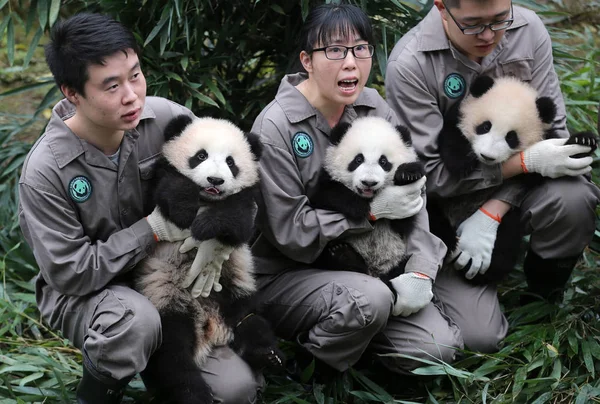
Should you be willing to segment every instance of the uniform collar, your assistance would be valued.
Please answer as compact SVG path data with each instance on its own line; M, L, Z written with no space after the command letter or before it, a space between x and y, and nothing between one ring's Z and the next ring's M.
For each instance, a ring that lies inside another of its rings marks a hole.
M65 98L56 104L52 111L52 115L47 127L45 137L58 165L61 169L85 152L91 147L86 141L76 136L63 121L75 115L76 109L74 105ZM145 119L153 119L157 116L150 106L146 102L140 118L140 122ZM136 129L125 133L125 138L137 139L140 135Z
M420 24L421 30L419 37L418 51L424 52L446 50L451 48L450 42L446 35L439 10L434 6L429 12ZM526 19L521 12L521 7L513 5L514 21L512 25L507 30L507 32L528 24ZM506 40L506 34L500 42L498 46L502 46Z
M297 73L287 75L283 78L280 85L275 99L282 109L290 123L297 123L313 116L317 115L318 110L312 106L295 86L308 78L307 73ZM350 107L362 106L372 108L376 108L376 102L369 93L363 90L357 99Z

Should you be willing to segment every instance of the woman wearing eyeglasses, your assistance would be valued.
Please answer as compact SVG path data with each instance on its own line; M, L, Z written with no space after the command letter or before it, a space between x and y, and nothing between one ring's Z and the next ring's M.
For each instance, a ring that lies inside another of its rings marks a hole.
M456 350L462 343L457 329L432 302L432 283L445 252L444 244L429 232L423 203L393 204L397 215L406 217L418 214L418 223L409 243L410 257L405 273L396 279L404 298L395 302L390 289L378 279L354 272L326 270L313 264L328 243L348 232L371 231L368 217L359 222L350 221L340 213L312 208L308 196L314 193L332 127L341 122L350 122L361 116L380 116L398 125L395 114L375 90L365 87L371 68L374 49L372 29L367 16L356 6L328 4L317 7L308 14L300 40L301 50L299 59L306 72L284 76L275 98L256 119L252 131L261 135L265 150L261 159L261 180L257 226L261 233L252 249L254 256L264 314L271 319L279 336L297 342L317 358L338 371L343 371L358 361L367 348L379 353L401 353L429 359L436 357L451 363ZM407 359L385 358L385 365L398 372L407 372L421 364ZM393 187L396 197L406 197L409 191L404 187Z
M479 75L485 74L492 77L513 76L530 83L541 95L552 98L557 107L557 116L553 126L562 137L567 137L565 107L553 65L551 39L540 18L532 11L513 5L510 0L434 0L434 6L427 16L398 42L389 57L386 76L386 92L388 101L401 120L407 123L413 137L414 145L426 166L428 195L443 198L468 194L484 188L502 185L498 193L481 207L500 219L513 206L520 206L522 228L531 235L529 249L523 266L528 285L527 293L522 296L523 304L534 298L554 302L561 302L566 283L585 246L590 242L595 230L595 209L600 197L597 187L581 175L573 176L573 170L590 171L590 166L581 166L581 160L569 158L569 149L554 143L539 152L544 170L560 174L559 178L545 178L541 186L524 190L518 182L523 171L519 153L501 165L483 165L466 179L451 177L440 159L437 143L444 117L466 94L471 83ZM466 346L472 350L487 352L496 351L507 332L508 324L500 309L495 285L472 285L464 279L471 261L458 259L454 265L458 271L440 271L436 281L436 291L446 311L459 326ZM476 240L458 244L462 254L476 262L484 251L492 251L497 227L486 225L487 218L474 215L464 222L462 240ZM488 269L482 265L480 271Z

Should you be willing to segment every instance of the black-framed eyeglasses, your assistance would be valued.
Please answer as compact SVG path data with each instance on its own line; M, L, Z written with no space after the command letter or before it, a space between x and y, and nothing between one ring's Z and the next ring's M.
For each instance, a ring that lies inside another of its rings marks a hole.
M370 44L360 44L350 47L339 45L332 45L320 48L311 49L310 53L318 51L324 51L326 58L332 60L338 60L345 59L350 49L355 58L360 59L368 59L372 57L374 53L374 46Z
M513 5L511 1L511 9L510 13L511 17L508 19L488 24L481 24L470 26L462 26L456 19L449 10L444 1L442 1L448 14L451 17L463 34L468 35L477 35L482 33L488 28L493 31L499 31L504 30L508 28L514 23Z

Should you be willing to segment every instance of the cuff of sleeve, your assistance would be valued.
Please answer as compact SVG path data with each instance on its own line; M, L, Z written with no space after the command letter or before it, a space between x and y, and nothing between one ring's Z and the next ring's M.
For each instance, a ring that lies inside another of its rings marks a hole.
M132 230L137 239L141 249L147 253L149 253L153 249L156 244L155 237L154 233L148 222L146 218L142 218L131 226L131 230Z
M414 272L423 274L428 276L434 281L441 264L422 257L416 255L412 255L409 260L405 268L405 273Z

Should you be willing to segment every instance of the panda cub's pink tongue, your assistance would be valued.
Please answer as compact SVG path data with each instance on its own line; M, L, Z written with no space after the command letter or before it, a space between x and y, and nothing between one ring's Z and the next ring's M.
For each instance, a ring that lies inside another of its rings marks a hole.
M212 194L216 195L220 194L220 190L214 187L208 187L204 189L204 191L210 194Z

